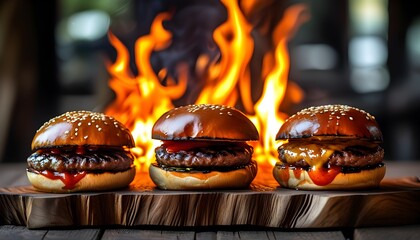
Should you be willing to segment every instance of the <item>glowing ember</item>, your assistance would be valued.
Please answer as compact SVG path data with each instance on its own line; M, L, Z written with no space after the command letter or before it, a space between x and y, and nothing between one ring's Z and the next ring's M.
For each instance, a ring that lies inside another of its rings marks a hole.
M255 151L254 157L262 165L267 163L274 164L277 158L277 144L275 140L275 134L287 116L280 111L280 105L285 97L289 70L289 57L287 49L287 41L302 22L306 20L306 6L302 4L296 4L285 10L283 19L278 23L272 35L273 51L265 54L262 65L263 91L258 101L254 103L251 96L250 62L254 51L254 41L251 35L253 27L247 20L236 1L222 0L227 10L227 20L213 31L213 37L220 50L220 60L211 62L206 54L197 58L196 72L204 72L204 86L195 103L208 103L235 106L240 100L248 116L254 123L259 131L261 141L254 145ZM135 61L138 72L138 76L133 76L129 69L129 54L125 46L110 32L109 37L110 41L117 51L117 60L108 66L108 70L112 77L109 82L110 87L116 92L116 100L106 109L106 113L113 116L124 124L131 130L136 142L136 148L132 151L136 156L136 166L143 171L147 171L148 167L154 160L154 149L160 142L151 139L151 130L154 123L163 113L174 107L173 101L181 97L185 94L188 78L187 70L180 67L177 82L167 76L167 69L159 69L156 74L150 63L150 57L153 52L167 48L171 41L171 33L165 30L162 25L163 20L170 19L170 14L163 13L158 15L152 24L150 34L139 38L135 44ZM303 97L298 88L292 88L294 101L300 101ZM257 1L242 7L248 14ZM166 77L167 86L163 86L160 80Z

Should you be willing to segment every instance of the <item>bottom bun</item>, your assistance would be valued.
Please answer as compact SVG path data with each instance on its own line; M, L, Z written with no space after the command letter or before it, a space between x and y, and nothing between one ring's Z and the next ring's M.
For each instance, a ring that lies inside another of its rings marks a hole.
M199 172L178 172L165 170L153 164L150 165L149 172L150 177L158 188L166 190L194 190L217 189L236 189L248 187L255 177L258 169L257 164L254 160L250 164L243 168L225 172L213 171L207 173Z
M307 171L302 170L299 177L295 175L292 169L287 168L283 168L276 166L273 169L273 176L282 187L289 188L304 190L340 190L361 189L374 188L378 187L385 174L386 168L385 163L383 166L372 169L367 170L363 170L359 172L353 173L340 173L336 176L332 182L326 185L318 185L313 182L309 175Z
M43 175L28 171L27 172L28 179L35 189L45 192L62 193L78 192L87 191L98 191L111 190L125 187L129 185L134 178L136 173L134 165L131 169L121 172L88 173L79 181L75 184L74 188L68 189L64 188L65 184L61 180L57 179L51 179L44 176Z

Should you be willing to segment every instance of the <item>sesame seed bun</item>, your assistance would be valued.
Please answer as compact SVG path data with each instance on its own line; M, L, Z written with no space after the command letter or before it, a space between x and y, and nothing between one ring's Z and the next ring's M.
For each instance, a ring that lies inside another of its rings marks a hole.
M212 171L207 173L199 172L185 172L167 171L153 164L150 165L149 170L149 175L158 188L166 190L197 190L220 189L238 189L247 188L256 176L258 168L256 161L251 161L251 163L243 168L233 170L224 172L218 171Z
M236 140L240 141L259 140L259 133L254 125L243 113L236 109L228 106L205 104L189 105L172 109L161 116L155 123L152 130L152 138L160 140Z
M373 116L363 110L353 107L345 105L325 105L323 106L310 107L302 110L288 118L279 130L276 136L276 140L286 139L305 138L316 136L328 136L361 138L376 141L382 142L383 138L381 131L378 124Z
M74 187L69 189L65 188L65 184L61 180L57 179L51 179L43 176L43 175L28 171L27 172L27 176L33 187L38 190L43 192L62 193L80 192L93 191L101 191L118 189L126 187L130 184L135 177L136 171L135 166L125 171L118 172L88 173L81 180L76 183Z
M373 169L363 170L359 172L353 173L340 173L336 176L332 182L326 185L318 185L314 183L308 172L309 171L301 170L300 174L295 174L294 170L290 168L283 168L276 166L273 169L273 175L279 184L283 187L294 189L305 190L347 190L362 189L377 188L384 177L386 170L386 166L385 165Z
M120 122L113 118L102 113L86 111L72 111L53 118L44 124L36 133L33 139L31 147L33 150L52 147L70 145L91 145L114 146L118 147L125 146L129 148L134 147L134 141L130 131Z

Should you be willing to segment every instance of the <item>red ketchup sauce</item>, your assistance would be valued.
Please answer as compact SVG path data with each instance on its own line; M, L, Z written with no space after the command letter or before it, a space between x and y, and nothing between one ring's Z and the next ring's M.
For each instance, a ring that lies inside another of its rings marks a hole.
M38 173L48 178L53 180L57 180L57 179L63 182L65 186L64 185L63 189L73 189L78 182L86 175L86 171L83 171L75 173L70 173L66 172L62 173L45 170Z
M308 172L308 174L311 179L314 183L315 184L319 186L324 186L330 184L341 171L341 167L331 167L327 169L325 168L320 168L312 167ZM284 166L282 167L287 169L287 171L281 171L280 178L282 182L287 183L289 179L290 175L288 170L292 170L295 177L295 178L300 179L303 169L299 167L293 167L292 169L288 166Z
M188 151L189 150L195 148L207 147L211 145L212 144L206 141L163 141L163 145L169 153L178 152L182 150Z
M301 177L302 169L300 168L295 168L293 171L295 178L299 179Z
M323 186L330 184L340 172L342 168L338 167L331 167L327 169L325 168L318 168L312 167L308 172L308 174L311 179L316 185Z
M285 166L286 170L287 171L280 171L279 177L281 182L284 182L282 183L287 184L289 180L290 177L289 172L289 167Z

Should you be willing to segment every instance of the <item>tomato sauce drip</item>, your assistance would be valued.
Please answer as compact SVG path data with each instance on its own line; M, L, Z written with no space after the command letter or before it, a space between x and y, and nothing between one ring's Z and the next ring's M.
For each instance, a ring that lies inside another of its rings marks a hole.
M288 184L288 183L290 176L289 171L289 167L285 166L286 170L287 171L282 171L278 172L280 173L279 175L281 182L285 183L283 184Z
M302 168L295 168L293 171L295 178L300 179L302 171Z
M60 154L60 150L56 148L52 148L51 151L52 154Z
M81 155L85 154L85 148L81 146L78 146L76 149L76 154Z
M308 172L309 176L311 179L316 185L323 186L330 184L341 171L341 167L335 167L331 166L333 167L327 168L329 169L321 167L320 168L312 167Z
M57 180L57 179L63 182L65 186L64 185L63 189L73 189L78 182L86 175L86 171L83 171L75 173L64 172L64 173L45 170L38 173L48 178L53 180Z

